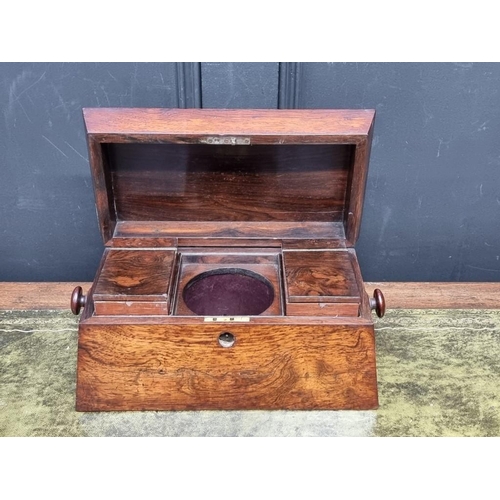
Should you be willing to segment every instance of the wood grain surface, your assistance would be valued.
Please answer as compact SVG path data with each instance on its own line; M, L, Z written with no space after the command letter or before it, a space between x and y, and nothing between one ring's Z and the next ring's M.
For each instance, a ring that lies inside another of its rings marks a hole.
M107 144L105 157L109 158L117 218L121 220L220 221L238 220L245 221L342 221L348 179L354 147L347 145L325 145L223 146L192 144Z
M500 309L500 283L479 283L473 282L465 283L437 282L369 282L364 284L367 292L371 297L375 288L380 288L384 293L388 309ZM93 283L85 282L0 282L0 310L46 310L69 309L70 297L74 288L79 285L83 287L85 294L90 288Z
M283 251L283 261L285 280L286 314L290 316L358 316L361 301L360 290L361 282L358 286L351 261L351 254L347 251Z
M227 221L154 221L150 222L140 221L121 221L117 223L114 238L145 238L149 239L153 236L163 238L168 237L190 239L217 240L222 239L229 240L253 239L280 240L284 239L299 240L332 240L345 239L344 228L342 222L289 222L275 221L271 222L241 221L232 223ZM205 242L199 242L197 246L203 246Z
M500 283L494 283L468 282L460 283L442 282L438 283L430 282L418 282L414 283L394 282L389 283L378 282L374 283L366 283L365 288L371 297L374 289L378 288L382 290L385 296L387 311L392 308L411 309L500 309Z
M375 110L240 110L198 109L122 108L88 108L83 110L88 133L98 138L103 142L109 141L118 142L136 142L160 135L179 142L189 141L192 137L225 135L251 137L253 141L279 138L293 142L294 136L298 136L300 141L305 137L312 136L316 141L322 137L334 138L338 136L366 136L373 120Z
M345 204L344 217L344 223L346 230L347 246L354 246L357 240L359 235L364 204L366 184L367 180L373 133L373 121L366 138L359 143L355 149L353 166L350 170L350 176Z
M230 250L222 248L206 249L193 249L180 249L179 275L175 301L175 309L174 314L190 316L194 314L185 301L185 288L191 281L203 273L224 269L236 269L249 271L263 277L271 285L273 298L269 306L260 314L263 316L283 314L281 283L281 275L279 262L279 251L274 251L267 249L248 249ZM223 314L212 312L205 312L210 316L217 316ZM234 312L229 315L239 315Z
M95 201L99 222L100 231L104 242L107 242L112 237L116 224L116 212L113 198L111 172L107 159L103 153L102 145L93 137L87 135L87 141L89 153L89 161L94 189Z
M84 110L90 159L101 231L105 243L111 240L117 221L266 222L271 226L280 222L343 222L348 246L354 245L359 233L375 111L370 110L196 110L99 108ZM316 239L318 235L310 234L307 239Z
M95 310L95 314L102 315L116 315L131 314L135 315L156 314L168 314L170 310L172 279L175 268L174 264L176 256L175 250L159 249L155 250L113 249L106 249L104 263L97 278L93 295Z
M378 406L373 327L281 326L231 325L228 330L221 324L190 325L126 325L104 326L82 324L80 328L78 356L77 391L77 410L84 411L128 410L256 409L372 409ZM218 337L223 331L229 331L237 338L233 347L226 348L219 346Z
M158 301L165 300L169 292L172 271L176 252L172 250L137 250L129 249L125 250L111 249L106 251L106 258L102 269L97 280L94 292L94 300Z
M360 303L360 293L353 270L349 253L345 251L287 251L283 252L283 262L286 280L287 298L288 302L355 302Z

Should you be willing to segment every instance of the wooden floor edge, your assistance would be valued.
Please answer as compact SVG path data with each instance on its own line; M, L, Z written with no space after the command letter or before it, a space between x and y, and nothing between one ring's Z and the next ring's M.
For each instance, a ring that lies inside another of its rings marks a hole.
M480 282L385 282L378 283L365 283L367 293L372 297L374 289L379 288L384 294L386 302L386 308L405 309L500 309L500 283Z
M375 288L379 288L384 293L387 310L394 309L500 309L500 283L414 282L379 282L365 284L367 292L371 296ZM0 310L52 310L65 309L69 311L71 294L75 286L80 285L86 293L90 287L92 283L58 282L35 282L31 283L5 282L0 282Z

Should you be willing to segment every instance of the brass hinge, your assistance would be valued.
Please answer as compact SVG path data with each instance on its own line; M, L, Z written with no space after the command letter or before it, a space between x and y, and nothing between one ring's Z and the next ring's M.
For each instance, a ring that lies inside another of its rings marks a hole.
M229 137L212 137L200 138L199 142L203 144L224 145L251 145L251 140L247 137Z

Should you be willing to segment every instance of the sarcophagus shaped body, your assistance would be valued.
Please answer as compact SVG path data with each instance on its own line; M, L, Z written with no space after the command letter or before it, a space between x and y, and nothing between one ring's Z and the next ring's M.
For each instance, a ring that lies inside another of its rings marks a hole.
M99 222L106 248L94 282L86 297L78 287L72 295L72 309L77 314L83 309L79 325L77 381L77 409L81 411L128 410L243 409L372 409L378 406L374 330L371 308L384 315L384 298L378 290L372 299L366 294L354 247L360 227L374 117L374 110L196 110L163 109L85 109L84 113Z

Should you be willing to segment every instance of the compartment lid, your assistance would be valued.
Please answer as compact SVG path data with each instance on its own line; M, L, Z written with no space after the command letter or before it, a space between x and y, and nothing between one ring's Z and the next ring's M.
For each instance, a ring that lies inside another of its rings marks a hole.
M168 294L175 255L175 250L147 250L109 249L106 254L104 264L97 281L93 299L100 300L149 300L153 301L165 298Z
M176 254L175 250L163 249L153 250L131 249L106 249L102 268L97 278L93 295L96 314L168 314L171 300L172 279Z
M222 110L200 109L99 108L83 109L100 227L105 243L116 237L139 238L191 238L305 240L336 240L347 246L355 245L359 232L375 110Z

